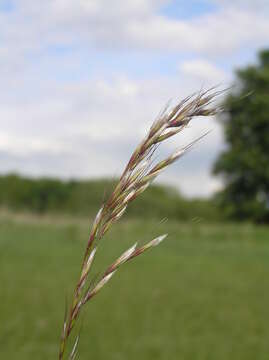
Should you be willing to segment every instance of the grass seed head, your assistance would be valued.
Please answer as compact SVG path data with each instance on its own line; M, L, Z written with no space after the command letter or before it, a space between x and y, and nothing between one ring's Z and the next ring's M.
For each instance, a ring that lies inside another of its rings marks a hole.
M90 285L87 290L84 290L89 277L91 266L96 253L97 244L114 223L120 219L126 210L129 203L142 194L155 178L170 165L183 156L197 141L206 135L204 135L194 141L183 148L176 151L166 158L156 163L153 158L154 153L163 142L184 130L193 118L197 116L209 116L214 115L221 110L211 103L222 92L217 92L212 89L194 94L184 99L169 110L167 106L150 128L148 133L142 142L135 149L128 162L118 183L109 198L99 210L94 220L85 252L81 273L70 308L68 315L65 321L60 347L59 360L63 360L67 339L76 322L82 307L87 302L102 289L105 284L110 280L119 266L136 257L143 253L147 250L157 246L163 241L167 234L159 236L140 248L137 248L137 243L125 252L109 267L96 285ZM74 358L71 352L70 360Z

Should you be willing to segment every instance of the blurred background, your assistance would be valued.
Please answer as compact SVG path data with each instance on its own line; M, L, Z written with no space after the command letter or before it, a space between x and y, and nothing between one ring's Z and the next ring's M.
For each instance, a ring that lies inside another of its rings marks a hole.
M169 100L172 104L196 91L218 85L220 89L227 89L218 101L225 111L216 117L195 119L184 133L164 145L158 156L162 157L187 144L209 130L213 130L176 164L160 176L159 180L129 209L124 220L108 234L96 266L97 273L136 240L147 241L163 232L169 232L168 240L159 248L122 270L102 293L93 301L84 317L79 358L114 359L184 359L188 360L267 359L269 351L268 335L269 213L269 5L268 1L176 0L64 0L35 1L0 0L0 279L2 284L0 294L0 356L12 359L46 359L56 357L65 301L71 293L78 271L90 224L103 199L112 189L132 151Z

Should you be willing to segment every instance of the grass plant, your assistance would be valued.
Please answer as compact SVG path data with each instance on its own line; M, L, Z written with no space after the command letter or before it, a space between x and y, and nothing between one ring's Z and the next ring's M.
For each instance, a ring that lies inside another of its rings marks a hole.
M79 343L79 358L101 360L168 360L172 359L197 360L267 360L269 351L268 303L269 299L269 229L265 226L257 226L247 223L208 223L204 221L188 223L171 219L160 223L156 220L143 218L131 219L125 217L108 232L104 241L100 243L93 271L98 273L140 238L141 242L168 231L169 237L153 251L126 264L85 308L69 340L70 347L82 322L82 330ZM89 228L89 219L60 216L35 216L10 213L0 217L0 280L1 284L0 299L0 359L25 360L33 359L44 360L57 358L59 343L59 329L62 324L64 298L67 293L69 298L77 279L78 268L85 245L85 235Z
M193 118L199 116L210 116L216 114L217 108L212 103L218 93L212 90L210 90L191 95L180 102L170 109L166 108L152 125L147 135L134 151L120 178L120 179L113 192L103 204L98 212L92 225L89 237L83 258L80 274L76 285L70 305L66 312L61 337L59 355L59 360L64 359L66 355L71 360L75 359L77 352L77 348L79 335L77 335L71 350L68 355L67 350L68 341L84 307L104 286L121 266L126 263L142 254L146 251L160 244L160 243L168 234L161 235L143 245L139 245L136 243L121 255L105 269L102 275L89 277L94 262L100 241L111 227L115 223L122 217L130 203L143 193L156 177L168 167L185 154L196 142L202 138L205 134L183 148L178 149L165 159L157 162L154 158L155 150L166 140L183 131Z

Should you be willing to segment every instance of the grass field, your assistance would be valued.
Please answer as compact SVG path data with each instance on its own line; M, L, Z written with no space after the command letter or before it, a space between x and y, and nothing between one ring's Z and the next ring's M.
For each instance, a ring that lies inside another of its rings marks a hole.
M103 290L89 305L83 317L83 328L80 346L80 359L111 360L168 360L172 359L197 360L268 360L269 348L269 228L256 228L250 225L209 225L201 223L182 224L174 222L161 223L134 220L118 224L102 244L95 268L96 273L137 240L147 241L164 232L169 232L169 237L157 248L119 270ZM59 333L62 322L65 298L71 291L78 272L80 259L88 231L88 222L63 219L40 219L32 217L18 217L2 216L0 223L0 320L0 359L57 359Z

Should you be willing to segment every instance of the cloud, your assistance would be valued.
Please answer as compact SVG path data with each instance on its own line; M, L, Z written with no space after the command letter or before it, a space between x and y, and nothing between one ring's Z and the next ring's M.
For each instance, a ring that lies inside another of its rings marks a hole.
M148 80L135 80L122 75L109 81L104 79L91 80L79 83L71 83L60 86L57 82L50 84L50 88L46 89L46 97L39 96L39 101L34 98L32 102L17 104L15 108L11 106L0 107L0 151L2 160L0 166L0 171L4 172L16 170L29 175L48 175L65 177L83 177L119 175L134 148L144 135L149 126L170 97L175 94L180 98L188 94L193 88L193 83L186 77L182 77L180 83L175 79L167 77ZM198 118L183 136L165 145L158 156L161 158L180 146L184 146L207 130L215 127L215 136L208 140L207 146L200 158L195 157L185 164L183 170L176 167L174 173L170 173L162 179L180 186L181 190L188 194L207 194L211 190L195 189L191 183L193 176L193 170L188 171L189 167L196 167L195 176L209 169L212 159L207 157L207 153L215 153L219 150L220 128L210 119L201 122ZM176 184L176 180L181 176L186 180ZM201 157L205 160L203 168L198 164L202 164ZM205 188L211 189L210 185L204 184Z
M201 82L208 84L215 84L222 83L227 79L227 75L225 71L218 67L214 64L205 59L196 59L192 60L186 61L179 64L179 70L187 76L191 76Z
M177 51L181 53L188 51L200 54L210 54L217 57L222 56L251 43L256 47L267 44L269 26L267 14L253 7L245 6L237 0L237 11L233 10L235 6L220 0L221 6L215 11L187 20L169 18L161 14L161 6L168 1L132 0L124 2L116 0L111 8L109 0L76 1L72 0L34 1L26 0L22 3L15 0L15 11L2 16L4 30L2 35L4 42L16 52L25 51L39 51L53 44L65 44L78 46L84 43L99 49L130 49L144 51ZM2 45L2 49L7 45Z
M193 176L193 174L189 174L184 171L179 171L183 169L179 165L175 165L178 166L178 170L176 174L169 176L169 173L164 180L160 179L159 183L163 183L171 185L177 188L186 196L191 198L196 197L202 198L200 197L206 198L223 188L223 184L221 180L216 178L213 178L207 170L200 171L197 176L199 177L199 182L197 182L197 177Z
M0 59L1 96L0 101L0 171L17 171L30 175L51 175L65 177L81 177L119 175L131 152L171 96L175 101L202 87L230 81L231 70L227 64L234 55L241 57L241 51L253 52L259 47L268 43L269 24L266 13L258 8L265 2L258 0L258 7L253 7L250 2L216 0L217 8L213 11L185 19L165 16L161 9L170 1L160 0L115 0L112 7L110 0L34 0L14 1L10 11L0 11L1 34ZM178 186L188 195L207 195L221 184L210 176L210 166L223 145L222 129L213 119L198 119L178 139L166 144L159 156L165 156L176 147L184 145L209 129L214 129L213 133L197 146L178 164L161 177L161 181L168 181Z
M242 9L253 10L256 12L260 12L264 13L269 11L269 5L267 0L254 0L256 1L250 0L234 0L231 2L227 2L227 0L213 0L215 1L215 3L219 4L224 7L228 6L233 8Z

